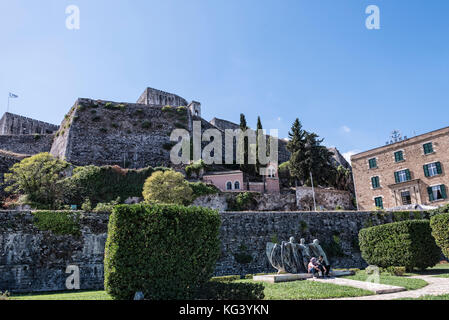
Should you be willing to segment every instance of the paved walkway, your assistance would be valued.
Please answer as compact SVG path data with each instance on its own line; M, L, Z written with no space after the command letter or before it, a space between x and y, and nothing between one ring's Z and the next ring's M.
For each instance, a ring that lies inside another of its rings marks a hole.
M381 284L368 282L349 279L341 278L324 279L320 278L316 279L308 279L308 281L312 281L325 283L329 283L337 285L348 286L362 289L374 292L376 294L382 294L393 293L407 290L403 287Z
M436 295L449 294L449 278L442 278L436 277L429 275L423 275L419 276L414 276L409 278L421 279L427 282L428 284L427 286L416 290L406 291L376 295L348 298L328 299L331 300L391 300L403 298L418 298L422 296L429 295Z

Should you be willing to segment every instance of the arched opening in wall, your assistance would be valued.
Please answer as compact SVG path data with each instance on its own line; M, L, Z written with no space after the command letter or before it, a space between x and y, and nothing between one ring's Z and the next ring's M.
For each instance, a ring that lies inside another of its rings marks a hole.
M226 184L226 190L232 190L232 182L228 181Z
M234 185L234 189L236 190L240 190L240 182L239 181L235 181Z

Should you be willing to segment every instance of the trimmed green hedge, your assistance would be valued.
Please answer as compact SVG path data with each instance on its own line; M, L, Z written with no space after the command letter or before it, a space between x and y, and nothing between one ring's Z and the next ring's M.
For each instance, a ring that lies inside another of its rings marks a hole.
M128 169L123 169L117 166L104 166L100 167L94 166L84 166L75 168L72 176L67 178L62 182L65 196L65 202L67 203L80 205L89 199L94 207L99 203L108 203L120 197L123 201L130 197L141 197L144 183L147 178L155 171L164 170L164 168L156 168L148 167L140 170Z
M440 214L436 215L431 218L430 223L432 230L432 234L436 240L437 245L442 249L443 254L447 257L449 257L449 214L445 213L446 214Z
M201 196L208 195L216 194L220 192L218 188L213 185L209 185L202 182L196 182L192 183L188 183L192 190L194 198L197 198Z
M105 251L105 290L115 299L127 300L133 298L135 292L142 291L146 299L158 300L175 299L188 299L193 297L198 288L208 282L214 270L216 262L220 254L219 228L221 221L217 211L199 207L188 207L173 205L140 205L120 205L115 207L109 221L108 235Z
M409 221L404 221L377 226L360 230L359 234L360 248L362 253L362 257L370 264L385 268L393 266L406 267L408 271L417 268L423 269L434 266L439 261L440 255L440 251L431 234L430 224L428 220L413 220Z

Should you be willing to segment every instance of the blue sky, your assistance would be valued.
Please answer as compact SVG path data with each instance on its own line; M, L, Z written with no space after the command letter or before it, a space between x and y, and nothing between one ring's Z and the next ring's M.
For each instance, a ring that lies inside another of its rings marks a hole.
M404 135L411 136L447 126L449 113L449 42L447 36L449 28L449 0L396 0L392 1L332 0L243 0L239 1L199 0L144 0L122 1L54 0L34 1L17 0L0 2L0 111L6 111L8 92L17 93L20 97L11 101L11 112L58 124L78 97L135 102L145 87L149 86L178 94L188 100L197 100L202 103L203 117L209 120L215 116L237 122L243 112L252 127L260 114L264 128L279 128L281 137L285 137L294 119L298 116L306 129L316 132L325 139L326 146L335 146L345 153L361 151L385 144L392 130L399 129ZM368 30L365 26L365 8L372 3L380 8L381 30ZM80 30L68 30L65 25L67 6L73 4L81 8Z

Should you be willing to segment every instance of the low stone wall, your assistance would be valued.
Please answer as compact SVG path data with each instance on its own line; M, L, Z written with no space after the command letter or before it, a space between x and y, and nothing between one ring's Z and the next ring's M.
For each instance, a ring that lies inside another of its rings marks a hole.
M54 291L65 290L65 283L69 274L65 273L68 265L78 265L80 272L80 289L101 289L103 285L103 268L104 248L107 235L108 214L82 213L80 219L82 235L78 237L69 235L57 236L48 231L39 230L33 223L34 216L28 211L0 211L0 291L21 292ZM267 242L288 240L291 235L299 239L304 237L309 244L315 237L322 243L323 247L331 245L340 247L338 256L331 256L331 261L334 266L345 267L362 267L366 265L361 257L357 244L358 231L363 227L392 222L392 217L390 213L381 214L366 212L221 212L222 222L220 233L222 253L215 271L215 275L245 274L276 271L270 266L266 257L265 248ZM235 254L250 256L251 262L247 264L240 264Z
M40 231L33 223L34 217L29 211L0 211L0 291L19 292L30 292L66 290L66 279L70 274L65 273L68 266L73 265L78 266L80 271L80 289L103 289L103 269L104 249L107 233L108 214L82 214L80 218L81 232L81 237L69 235L57 236L48 231Z

